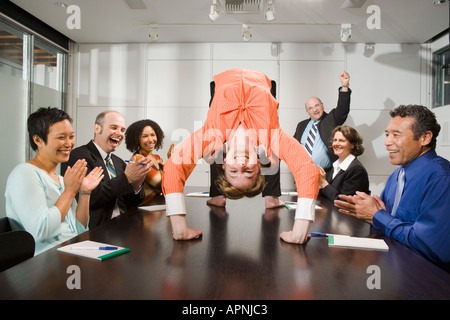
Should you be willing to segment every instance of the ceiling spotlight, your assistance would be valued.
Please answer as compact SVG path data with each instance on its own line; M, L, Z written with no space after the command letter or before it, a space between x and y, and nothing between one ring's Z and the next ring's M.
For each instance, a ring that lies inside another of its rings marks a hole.
M242 27L242 39L247 42L251 39L252 35L249 30L249 26L247 24L243 24Z
M213 0L213 3L210 7L210 9L209 18L214 22L218 19L220 15L219 8L217 4L217 0Z
M446 0L437 0L433 2L433 4L439 6L445 4Z
M341 34L340 38L342 42L346 42L350 39L351 35L351 24L342 24L341 27Z
M62 2L56 2L55 5L60 7L64 8L68 7L67 4L66 4Z
M150 26L149 33L149 37L152 42L156 42L157 41L159 37L159 33L158 26L157 24L153 24L151 25Z
M267 8L265 12L265 17L267 21L270 21L275 19L275 12L274 7L273 0L268 0L267 7Z

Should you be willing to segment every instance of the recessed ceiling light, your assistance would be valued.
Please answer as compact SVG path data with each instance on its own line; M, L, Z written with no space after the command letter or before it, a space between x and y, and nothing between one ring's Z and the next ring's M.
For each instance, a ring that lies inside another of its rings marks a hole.
M54 4L60 7L65 8L68 6L64 3L62 2L57 2Z
M433 2L435 6L436 5L439 6L439 5L443 5L446 1L447 0L437 0Z

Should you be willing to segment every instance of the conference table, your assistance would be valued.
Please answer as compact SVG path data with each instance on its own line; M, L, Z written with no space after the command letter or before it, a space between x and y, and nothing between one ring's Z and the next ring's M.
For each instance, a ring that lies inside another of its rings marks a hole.
M0 273L0 300L114 300L118 299L135 300L179 300L184 301L225 300L299 300L303 299L326 300L430 300L450 300L450 274L428 261L405 246L373 230L368 223L340 213L331 201L319 197L317 203L316 218L309 231L363 237L371 237L383 239L389 247L388 251L340 248L330 247L326 237L313 237L304 245L289 244L282 241L279 236L281 232L291 230L294 220L294 210L286 208L265 209L262 196L237 200L228 200L225 209L206 205L207 198L200 196L186 196L187 222L189 226L204 231L201 238L189 241L177 241L172 238L170 223L163 208L147 206L131 210L60 245ZM88 240L129 248L131 252L103 261L99 261L58 251L57 247ZM73 275L71 266L77 266L80 288L72 288L69 284ZM280 198L286 201L295 201L296 197L287 194ZM198 188L186 188L188 192L203 191ZM161 198L155 204L163 204L165 199Z

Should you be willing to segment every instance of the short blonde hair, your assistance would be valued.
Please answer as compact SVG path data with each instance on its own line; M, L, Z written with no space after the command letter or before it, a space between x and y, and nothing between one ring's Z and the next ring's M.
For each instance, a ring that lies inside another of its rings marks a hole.
M254 185L246 189L239 189L231 185L227 180L223 169L221 165L216 165L217 169L218 176L215 182L216 186L222 194L227 198L237 200L235 199L240 199L244 197L253 197L259 194L264 190L265 186L265 180L264 176L260 175L260 171L258 177L257 177Z

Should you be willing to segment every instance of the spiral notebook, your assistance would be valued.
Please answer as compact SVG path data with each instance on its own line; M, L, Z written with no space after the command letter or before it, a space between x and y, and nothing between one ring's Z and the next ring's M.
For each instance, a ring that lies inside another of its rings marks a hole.
M57 251L98 260L103 261L126 253L131 252L129 248L120 247L108 244L87 240L65 246L57 249Z

